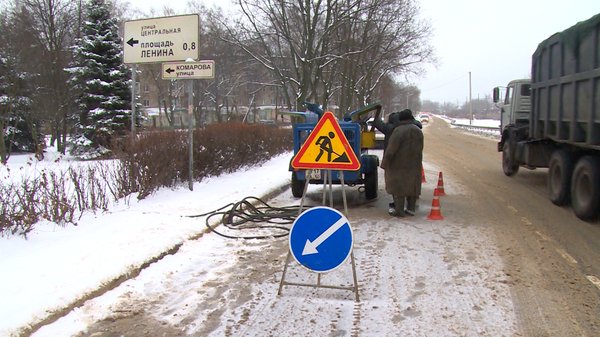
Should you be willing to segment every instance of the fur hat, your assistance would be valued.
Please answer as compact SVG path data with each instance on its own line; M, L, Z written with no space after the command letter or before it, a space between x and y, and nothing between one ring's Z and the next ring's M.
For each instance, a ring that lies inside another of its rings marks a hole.
M409 120L413 118L413 115L411 110L410 109L406 109L401 111L398 113L398 120L403 121Z

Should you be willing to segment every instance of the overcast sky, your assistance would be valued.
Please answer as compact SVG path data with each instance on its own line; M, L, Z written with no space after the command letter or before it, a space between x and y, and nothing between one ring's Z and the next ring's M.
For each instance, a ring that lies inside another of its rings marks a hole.
M415 0L420 3L422 18L429 21L433 29L432 43L438 61L436 66L428 65L424 76L408 78L409 82L421 88L421 99L462 104L469 98L469 73L471 71L472 99L483 98L491 93L493 87L506 84L510 79L529 77L531 56L539 43L553 34L600 13L600 0ZM186 0L127 0L135 7L147 9L150 2L157 11L166 3L178 10L184 11ZM206 0L207 4L226 4L229 0Z
M499 1L483 0L453 0L449 1L431 0L420 0L423 17L429 19L434 31L432 40L439 62L438 67L428 66L426 75L422 78L412 80L422 91L421 98L441 102L445 101L462 103L469 98L469 72L471 72L472 95L473 99L490 95L494 86L505 85L510 79L530 77L531 56L540 42L553 34L600 13L600 0L503 0Z

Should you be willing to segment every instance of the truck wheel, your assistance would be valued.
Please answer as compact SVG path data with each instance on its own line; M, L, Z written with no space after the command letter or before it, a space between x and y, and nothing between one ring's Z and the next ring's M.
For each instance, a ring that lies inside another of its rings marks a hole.
M571 191L572 207L577 217L583 220L593 220L597 218L600 211L600 158L591 156L585 156L578 161L573 172L571 184Z
M303 194L306 181L299 180L297 177L296 172L292 172L291 182L291 186L292 194L294 197L298 198L302 197Z
M519 166L514 160L514 154L511 153L510 144L509 146L510 141L506 140L503 145L502 156L502 165L503 171L506 176L512 176L516 174L519 170Z
M561 150L555 150L552 155L549 163L548 180L549 196L551 201L555 204L560 206L568 204L570 197L571 179L573 171L573 158L567 151Z
M378 190L378 178L377 171L366 173L365 174L365 198L369 200L377 198Z

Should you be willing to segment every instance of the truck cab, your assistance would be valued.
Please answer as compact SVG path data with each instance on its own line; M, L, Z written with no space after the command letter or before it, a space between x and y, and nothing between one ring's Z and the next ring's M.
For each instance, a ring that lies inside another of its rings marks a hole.
M520 165L526 164L529 161L542 162L545 158L538 158L534 161L531 157L536 157L535 151L531 152L529 147L520 146L519 142L529 138L529 127L531 111L531 79L518 79L510 81L506 87L495 87L493 90L493 102L500 108L501 114L501 128L500 126L501 137L500 141L497 145L497 150L503 154L503 171L507 176L511 176L517 173ZM524 160L523 156L530 157Z
M501 96L501 87L494 88L493 97L493 101L500 107L501 115L501 128L502 133L508 125L513 125L517 127L529 125L529 118L531 111L531 79L517 79L509 82L506 88L502 88L504 91L503 99Z

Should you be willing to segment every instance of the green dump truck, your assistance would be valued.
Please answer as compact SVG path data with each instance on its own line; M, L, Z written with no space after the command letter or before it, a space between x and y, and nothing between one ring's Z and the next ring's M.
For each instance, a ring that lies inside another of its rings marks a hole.
M575 214L583 220L596 220L600 214L600 13L542 41L538 46L532 57L531 79L520 79L509 82L502 97L500 87L494 88L493 97L501 110L501 139L498 145L498 151L502 152L502 168L507 177L515 175L521 166L529 169L548 168L548 187L550 200L557 205L565 206L570 204Z

